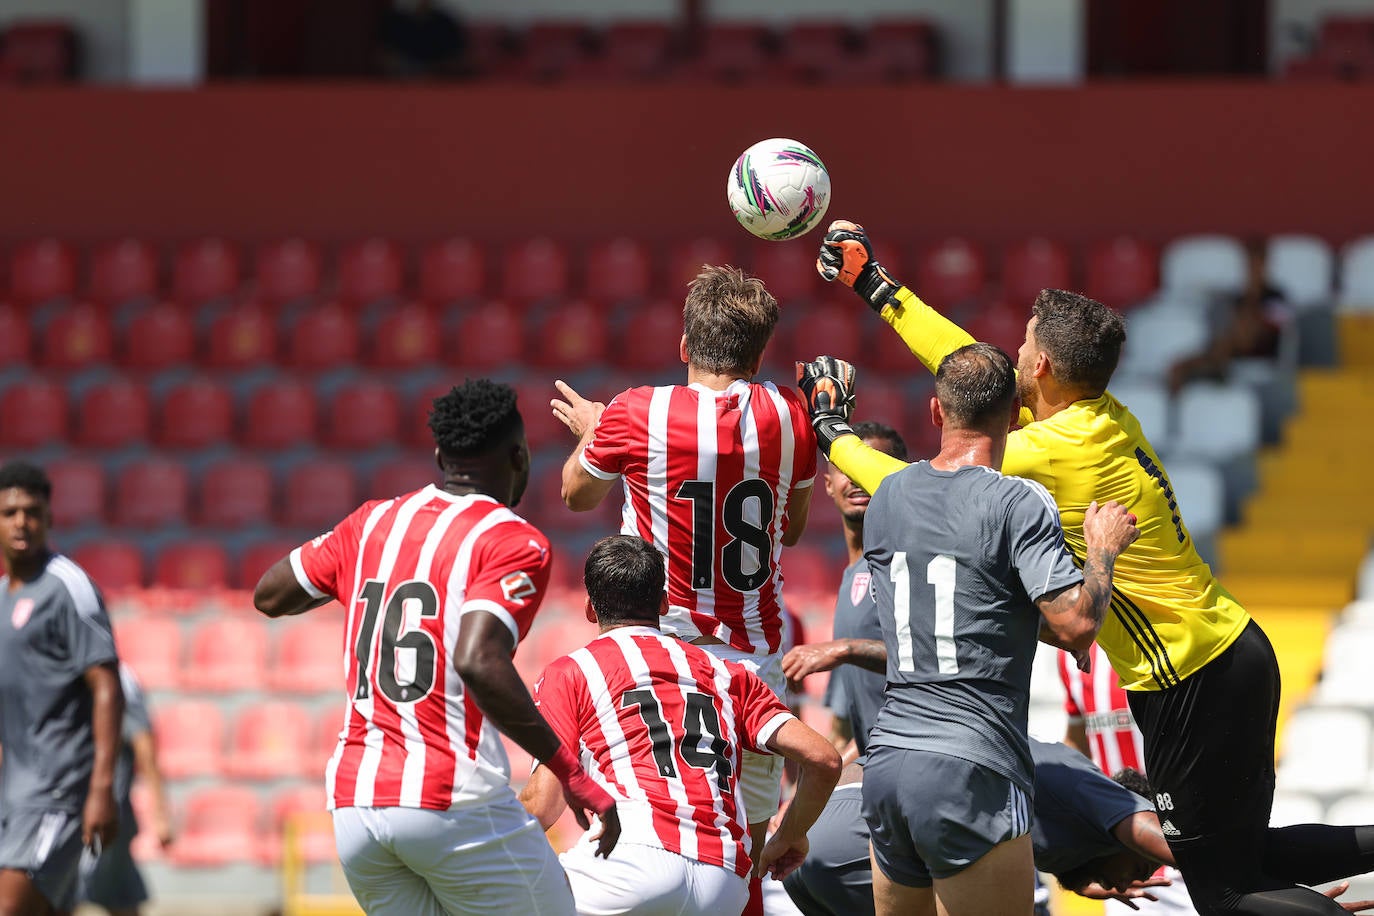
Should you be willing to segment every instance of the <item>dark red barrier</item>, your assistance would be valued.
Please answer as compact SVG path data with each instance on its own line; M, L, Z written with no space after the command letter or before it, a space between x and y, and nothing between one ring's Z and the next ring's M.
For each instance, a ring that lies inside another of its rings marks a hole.
M275 87L213 88L199 91L39 90L0 92L0 237L13 239L46 232L91 239L132 232L167 238L211 231L248 239L298 232L330 238L377 232L412 240L452 232L599 234L623 231L652 237L738 232L724 204L725 174L737 153L758 138L788 134L811 144L831 168L835 191L831 212L919 236L958 230L995 238L1041 231L1073 239L1123 229L1158 237L1185 231L1315 231L1337 239L1374 229L1374 88L1238 84L1131 85L1064 90L958 88L792 90Z

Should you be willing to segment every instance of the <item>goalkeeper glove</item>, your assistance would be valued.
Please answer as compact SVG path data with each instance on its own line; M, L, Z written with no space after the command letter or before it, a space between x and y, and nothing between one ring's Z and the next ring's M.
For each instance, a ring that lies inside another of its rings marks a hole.
M848 422L853 410L855 401L854 393L855 369L849 362L826 356L822 356L810 362L796 362L797 385L806 403L809 415L820 445L827 455L834 441L840 436L854 433Z
M862 226L846 220L832 221L822 241L816 267L819 273L828 283L838 279L862 297L875 312L880 312L885 305L895 304L895 294L903 285L890 276L874 258L872 248Z

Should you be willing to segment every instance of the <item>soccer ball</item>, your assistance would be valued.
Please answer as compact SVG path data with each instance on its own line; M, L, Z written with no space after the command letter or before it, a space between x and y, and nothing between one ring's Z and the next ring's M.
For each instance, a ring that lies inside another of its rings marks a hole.
M727 197L730 208L741 225L753 235L766 240L785 240L801 236L819 223L828 208L831 187L828 172L819 157L803 143L785 138L774 138L757 142L742 153L731 169L727 185Z

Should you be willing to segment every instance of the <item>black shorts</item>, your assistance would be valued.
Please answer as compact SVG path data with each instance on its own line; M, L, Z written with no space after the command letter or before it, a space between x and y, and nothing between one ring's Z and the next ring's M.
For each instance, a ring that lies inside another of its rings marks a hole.
M1144 737L1145 762L1163 832L1171 844L1243 831L1263 831L1268 827L1275 784L1274 755L1275 734L1280 695L1279 671L1271 643L1253 620L1229 648L1176 686L1158 691L1128 691L1130 709Z

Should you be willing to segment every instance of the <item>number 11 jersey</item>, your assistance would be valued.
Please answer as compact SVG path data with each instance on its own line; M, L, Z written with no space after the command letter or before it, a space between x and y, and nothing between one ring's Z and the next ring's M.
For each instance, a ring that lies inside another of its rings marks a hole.
M667 557L667 587L671 608L662 625L665 632L683 637L716 636L737 649L756 654L778 652L783 635L781 549L793 492L812 486L817 467L816 442L804 404L793 390L739 379L720 392L699 384L632 388L620 394L607 406L579 460L585 471L602 480L622 478L625 492L621 532L646 539Z
M547 587L550 558L548 541L540 531L498 501L483 495L456 496L432 485L404 496L365 503L327 533L294 550L290 557L299 585L314 597L332 596L344 604L347 622L342 658L348 704L337 748L325 771L329 807L410 807L443 810L509 793L509 763L499 736L465 690L452 662L462 616L476 610L492 614L509 628L514 646L527 634Z
M1027 736L1030 673L1037 642L1040 617L1035 600L1084 579L1066 546L1055 506L1041 485L976 465L942 472L923 460L886 478L870 501L864 528L865 555L888 659L886 699L869 736L869 748L890 747L948 754L991 769L1032 793L1033 768Z

